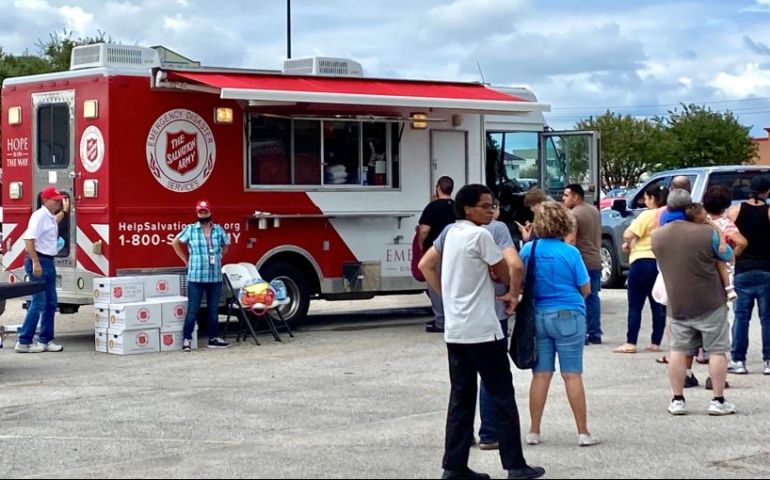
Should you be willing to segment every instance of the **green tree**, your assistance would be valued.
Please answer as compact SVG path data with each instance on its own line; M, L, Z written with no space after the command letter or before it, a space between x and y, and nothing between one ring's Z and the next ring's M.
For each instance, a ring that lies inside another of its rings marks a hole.
M601 159L600 174L602 187L605 191L617 187L629 187L637 184L641 175L646 172L656 170L670 161L673 151L671 137L661 119L641 119L608 111L598 117L590 117L577 123L576 128L582 130L598 130L601 134Z
M669 116L666 122L667 129L671 135L674 143L674 154L662 165L666 168L676 168L721 165L732 165L744 163L753 163L757 147L749 136L750 127L746 127L740 124L732 112L715 112L706 107L683 103L680 110L669 111Z

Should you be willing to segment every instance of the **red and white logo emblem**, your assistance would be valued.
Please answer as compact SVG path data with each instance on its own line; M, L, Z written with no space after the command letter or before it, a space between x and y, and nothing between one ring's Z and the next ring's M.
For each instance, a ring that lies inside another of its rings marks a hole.
M113 290L113 296L118 299L123 297L123 292L122 287L115 287Z
M85 170L91 173L97 172L103 163L105 152L105 145L103 136L98 127L92 125L86 128L81 136L80 145L80 154L81 162Z
M140 309L137 313L137 319L141 322L147 322L150 318L150 313L148 309Z
M168 284L166 281L162 280L157 283L156 288L157 292L159 293L163 293L167 291L168 289Z
M163 338L162 340L164 345L168 347L172 346L174 343L174 334L170 334L166 333L168 334L163 334Z
M186 312L184 307L180 305L180 306L175 307L174 312L175 317L178 318L182 318L184 317Z
M157 119L151 128L147 138L146 147L147 162L152 174L160 184L171 191L186 192L196 190L206 182L213 170L216 160L216 144L213 133L206 121L195 112L185 109L174 109L166 112Z
M147 334L143 332L139 332L136 336L136 345L142 347L146 346L149 342L149 338Z

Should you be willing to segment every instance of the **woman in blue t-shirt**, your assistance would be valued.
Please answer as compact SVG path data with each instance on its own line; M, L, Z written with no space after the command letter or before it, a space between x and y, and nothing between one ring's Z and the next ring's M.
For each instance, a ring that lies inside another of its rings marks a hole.
M538 445L541 441L541 422L550 384L555 368L555 360L558 353L560 369L578 429L578 446L591 446L600 442L588 431L585 394L582 378L582 361L586 329L586 312L585 299L591 292L590 279L579 250L563 241L576 227L575 219L566 207L556 202L542 203L535 215L533 229L538 238L535 249L534 283L537 350L537 359L530 388L530 404L531 428L525 439L529 445ZM521 249L523 263L527 268L534 242L529 242Z

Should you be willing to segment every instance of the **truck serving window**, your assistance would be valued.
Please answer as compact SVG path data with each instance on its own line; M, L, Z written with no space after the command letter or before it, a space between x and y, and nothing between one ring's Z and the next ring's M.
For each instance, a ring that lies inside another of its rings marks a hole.
M37 155L39 167L51 169L68 167L70 160L70 123L69 106L65 104L47 104L39 107L37 111Z
M400 131L398 125L382 122L303 120L252 115L249 120L249 187L290 185L325 186L329 188L351 186L362 188L375 187L398 187L398 147Z

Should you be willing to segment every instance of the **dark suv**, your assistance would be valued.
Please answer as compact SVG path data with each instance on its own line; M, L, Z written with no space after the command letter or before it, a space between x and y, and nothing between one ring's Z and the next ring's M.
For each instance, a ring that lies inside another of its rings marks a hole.
M681 169L662 172L653 175L631 198L614 200L612 206L601 211L602 223L602 286L606 288L623 287L629 267L628 252L621 251L623 233L639 213L645 209L643 193L651 185L661 185L668 188L674 176L687 176L691 183L693 200L699 203L708 188L715 185L723 185L733 194L733 203L748 200L750 191L750 181L756 175L770 175L770 166L736 166L725 166Z

